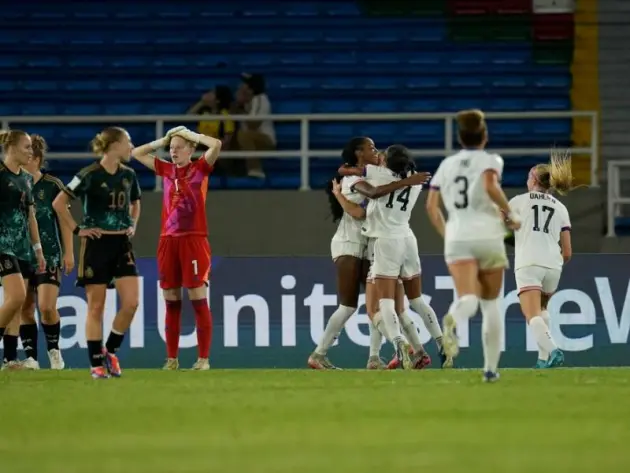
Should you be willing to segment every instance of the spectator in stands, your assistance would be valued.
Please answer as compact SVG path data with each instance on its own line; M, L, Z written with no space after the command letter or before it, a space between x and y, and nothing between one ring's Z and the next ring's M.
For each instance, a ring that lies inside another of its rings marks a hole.
M272 120L262 120L260 121L249 121L241 123L236 136L239 149L245 151L268 151L276 149L276 140L274 126ZM242 83L237 94L247 103L246 110L249 115L268 115L272 113L269 99L266 93L266 84L263 76L259 74L242 74ZM246 163L248 176L261 178L265 177L260 158L247 158Z
M222 115L229 116L232 108L233 98L231 89L225 85L218 85L212 90L204 94L199 101L188 110L188 114L203 115ZM201 120L198 125L197 130L199 133L222 141L222 150L229 149L235 130L235 123L231 120L211 120L207 121Z

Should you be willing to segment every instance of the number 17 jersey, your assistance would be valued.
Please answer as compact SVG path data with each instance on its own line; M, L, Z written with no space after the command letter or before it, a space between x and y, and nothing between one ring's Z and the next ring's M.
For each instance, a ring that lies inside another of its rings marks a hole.
M370 238L403 238L414 235L409 224L411 214L423 186L409 186L379 198L370 200L366 210L366 218L362 230L363 235ZM371 165L365 167L365 180L370 184L375 187L391 183L401 179L387 168Z
M538 266L561 270L563 265L563 260L559 243L561 232L571 230L571 225L568 211L564 204L550 194L539 192L529 192L516 196L510 200L510 207L518 213L521 219L521 228L514 232L515 240L515 270L529 266Z
M484 173L489 170L495 172L500 180L503 168L503 161L501 157L495 154L490 154L482 150L463 150L443 160L430 183L432 189L440 191L441 197L448 214L445 231L445 240L452 241L467 241L503 238L505 230L499 210L489 197L484 185Z

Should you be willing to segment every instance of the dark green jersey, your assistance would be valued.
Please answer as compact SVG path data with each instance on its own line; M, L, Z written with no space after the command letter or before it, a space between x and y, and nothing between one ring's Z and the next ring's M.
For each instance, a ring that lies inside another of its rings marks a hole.
M123 230L133 226L133 221L130 215L130 203L140 199L141 192L135 171L130 167L120 164L116 172L112 175L98 162L81 170L63 190L72 198L81 198L83 205L83 217L82 228L99 228L103 230L114 231Z
M41 178L34 184L32 193L35 205L36 215L39 231L40 239L48 268L57 268L61 267L62 255L60 224L52 205L54 200L58 194L64 187L63 183L55 177L49 174L43 173Z
M7 168L4 163L0 163L0 254L12 255L21 260L31 262L33 258L29 228L29 214L30 208L33 204L32 190L33 182L32 176L22 169L16 174Z

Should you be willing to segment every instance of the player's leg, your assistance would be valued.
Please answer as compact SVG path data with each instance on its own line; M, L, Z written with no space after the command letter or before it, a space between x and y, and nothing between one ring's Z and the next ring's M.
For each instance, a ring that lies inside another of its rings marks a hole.
M26 285L27 293L25 301L21 309L19 333L23 346L25 354L25 359L22 363L22 367L27 370L39 370L37 344L38 346L38 329L35 312L36 312L36 301L37 297L36 282L35 277L24 280Z
M378 238L374 244L374 260L373 271L379 302L379 310L385 329L386 337L395 347L396 355L401 362L401 368L406 369L411 368L411 360L409 354L410 347L401 332L401 328L396 313L396 292L401 268L404 261L404 248L399 239L388 239Z
M553 339L550 329L551 329L549 315L547 308L548 302L551 297L558 287L561 275L561 270L547 268L543 268L545 274L542 280L541 307L540 317L544 322L550 337L555 348L550 352L547 363L545 367L550 368L560 366L564 364L564 354L558 347ZM549 346L546 347L548 350Z
M47 272L46 280L41 281L37 288L37 301L39 308L41 325L45 336L50 366L52 370L60 370L64 369L65 365L59 346L60 331L61 327L59 313L57 309L61 276L61 270L57 268Z
M445 241L445 259L454 284L457 295L457 299L453 301L443 319L443 345L445 354L451 358L455 358L459 352L459 344L456 331L457 323L465 323L476 314L479 306L478 288L478 266L477 261L472 251L470 242L452 241Z
M400 323L403 333L409 342L413 349L412 362L415 369L422 369L428 367L431 363L431 359L421 342L418 330L415 324L408 313L401 304L402 311L397 311ZM420 314L419 309L426 311L433 310L422 300L421 293L421 279L419 274L412 277L402 274L406 278L402 280L402 284L398 284L399 299L403 300L405 293L409 299L411 308L415 311ZM418 300L422 301L422 306L418 305ZM442 339L440 335L440 343Z
M24 369L23 365L18 358L18 346L19 336L20 318L18 314L9 324L6 329L3 342L4 342L4 352L2 370L20 370Z
M120 302L119 309L113 321L111 330L105 345L105 363L110 375L117 377L121 376L122 372L118 358L116 354L124 339L124 335L130 327L139 305L139 275L131 243L127 236L116 236L116 240L112 242L116 249L116 263L113 267L113 277L115 281L115 286Z
M504 318L501 312L499 297L502 286L505 269L508 265L503 239L484 243L484 248L479 249L479 264L480 306L482 314L482 341L484 353L484 381L491 382L498 380L498 367L501 354L501 344L504 332Z
M211 348L213 325L213 321L208 299L208 287L211 268L211 255L209 243L206 237L188 237L180 242L180 250L182 270L182 279L183 285L188 291L189 298L192 304L195 317L197 340L198 357L192 368L194 370L209 370L209 357Z
M378 306L378 300L374 280L371 273L371 262L368 260L363 260L363 268L365 275L366 282L365 287L365 303L368 316L370 320L369 329L370 340L368 361L366 366L368 370L378 370L388 367L380 357L380 352L383 342L383 332L384 330Z
M158 272L160 279L160 286L163 291L163 296L165 301L166 313L165 319L166 341L167 359L163 369L170 370L175 370L179 368L178 356L181 327L182 299L182 274L180 266L179 253L179 243L180 238L166 237L161 237L158 244L157 259Z
M81 238L77 275L76 286L85 288L88 308L86 322L86 339L92 378L97 379L109 378L109 374L105 365L105 355L103 345L103 319L105 307L107 288L113 277L112 265L116 263L116 249L112 243L111 236L103 236L99 239Z
M339 304L329 319L319 342L313 353L309 356L308 365L313 369L338 369L327 359L327 352L341 332L345 324L354 313L357 308L361 282L363 265L361 257L358 253L358 245L352 246L349 242L343 255L336 257L335 262L337 281L337 292Z
M3 293L3 302L0 306L0 340L4 340L4 356L5 362L2 369L18 369L21 367L17 361L17 347L19 328L20 315L21 308L26 298L26 289L18 260L14 256L1 254L0 257L0 277L2 281Z

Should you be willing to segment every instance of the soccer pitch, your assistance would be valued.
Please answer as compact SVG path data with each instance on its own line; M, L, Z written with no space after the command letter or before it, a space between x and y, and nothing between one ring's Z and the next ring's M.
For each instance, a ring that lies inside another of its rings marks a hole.
M92 380L86 370L55 372L0 372L1 415L3 430L0 446L2 471L14 473L110 473L114 472L149 473L225 472L284 473L431 471L446 473L630 472L630 369L614 369L501 370L502 379L494 385L482 384L480 371L464 370L314 372L306 370L218 370L206 372L127 370L122 379Z

